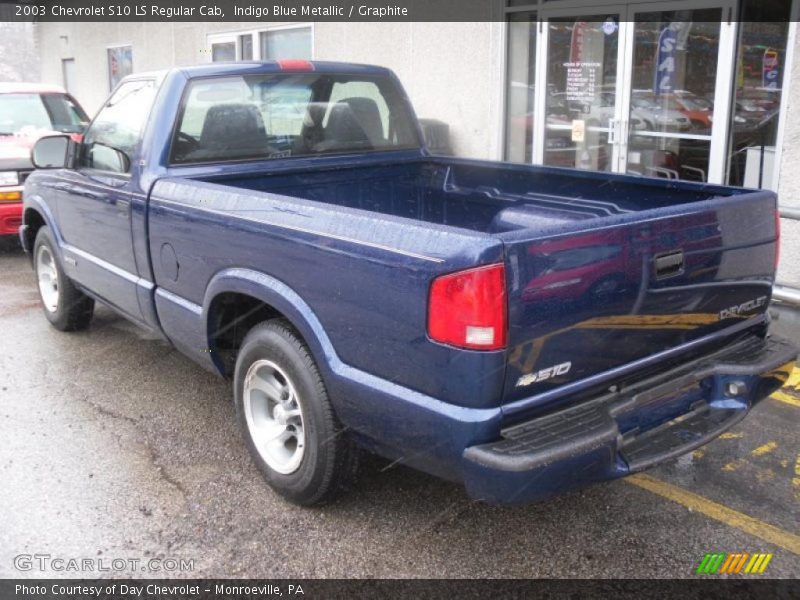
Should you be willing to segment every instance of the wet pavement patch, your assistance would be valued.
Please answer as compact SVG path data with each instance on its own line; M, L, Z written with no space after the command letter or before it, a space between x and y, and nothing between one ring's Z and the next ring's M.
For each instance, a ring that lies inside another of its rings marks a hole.
M462 488L371 456L366 459L358 487L332 506L306 510L286 503L268 489L251 463L235 425L230 385L203 371L164 342L154 340L108 310L100 307L88 332L64 335L51 328L37 307L34 282L28 260L17 251L0 254L0 481L0 577L18 577L14 556L37 552L66 557L170 557L195 560L191 575L202 577L614 577L692 577L708 553L772 553L765 576L795 577L800 567L796 541L800 519L800 446L797 433L800 407L785 398L800 400L800 373L777 397L764 401L735 429L700 450L654 469L638 479L603 484L532 506L498 508L469 501ZM774 319L775 331L800 339L794 315L787 312Z

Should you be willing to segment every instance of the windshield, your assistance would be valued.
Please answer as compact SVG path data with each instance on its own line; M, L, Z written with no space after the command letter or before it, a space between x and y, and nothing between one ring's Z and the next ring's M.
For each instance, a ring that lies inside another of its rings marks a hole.
M7 135L39 130L58 131L66 133L81 133L88 122L88 118L81 108L67 95L55 93L49 94L27 93L0 94L0 134Z
M417 133L406 103L394 83L389 78L381 77L303 73L248 76L233 76L196 80L191 83L184 98L184 107L173 143L171 157L172 163L192 163L281 158L336 153L382 151L420 147Z

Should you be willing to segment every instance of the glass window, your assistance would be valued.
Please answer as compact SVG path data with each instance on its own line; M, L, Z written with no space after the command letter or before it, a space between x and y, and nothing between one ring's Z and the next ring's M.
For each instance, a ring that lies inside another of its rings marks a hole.
M535 13L518 13L509 16L508 35L508 62L506 98L506 135L505 160L513 162L530 163L532 159L535 64L537 26Z
M295 28L264 31L259 33L261 56L262 60L291 59L312 59L312 42L311 27Z
M239 36L239 60L253 60L253 36L248 33Z
M613 145L609 135L616 110L617 61L619 50L619 20L617 15L601 14L550 19L547 24L549 33L548 47L546 111L544 130L544 165L597 170L613 170Z
M62 94L43 94L42 100L50 116L52 125L52 129L67 133L81 133L90 120L80 106L70 97Z
M107 49L108 62L109 88L111 90L125 77L133 72L132 65L132 46L120 46Z
M381 144L385 141L389 125L390 113L386 101L378 87L374 82L356 81L348 81L334 83L329 101L332 106L340 102L349 103L349 99L356 98L363 99L361 103L373 105L377 109L377 113L372 115L374 121L368 132L370 138ZM323 122L325 126L329 125L332 111L330 109Z
M786 60L790 3L773 3L755 2L751 0L743 3L737 48L737 69L735 75L735 100L731 115L729 142L728 183L753 188L771 188L776 167L774 161Z
M236 44L235 41L228 42L211 43L211 52L212 62L232 62L236 60Z
M332 153L375 151L420 147L416 131L405 101L391 80L382 78L306 73L223 77L193 81L188 88L185 106L173 144L171 157L173 163L192 163L281 158Z
M143 128L156 94L155 82L151 80L129 81L120 86L100 111L85 135L81 150L80 167L120 172L121 165L114 157L114 151L122 152L129 161L133 159L136 148L141 138Z
M2 94L0 98L0 134L14 134L25 128L29 128L33 130L51 130L50 118L39 94Z
M634 32L633 62L627 155L627 171L648 176L709 182L709 175L715 89L720 40L721 8L637 13Z

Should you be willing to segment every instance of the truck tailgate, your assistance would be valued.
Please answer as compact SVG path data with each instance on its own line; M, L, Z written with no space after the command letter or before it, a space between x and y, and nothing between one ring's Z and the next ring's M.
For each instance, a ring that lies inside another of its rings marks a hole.
M504 391L505 404L544 394L548 404L559 396L555 388L615 369L751 319L755 320L767 310L774 278L777 245L776 198L771 192L753 192L663 208L575 221L549 232L517 231L505 236L509 318L509 352Z

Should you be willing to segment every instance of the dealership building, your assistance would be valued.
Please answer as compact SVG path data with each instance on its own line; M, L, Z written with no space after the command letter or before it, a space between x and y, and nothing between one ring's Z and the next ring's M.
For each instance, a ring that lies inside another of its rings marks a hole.
M638 0L634 2L594 0L479 0L490 5L492 18L482 22L324 22L302 23L246 22L203 23L193 22L37 23L34 35L40 57L42 81L63 84L91 113L97 109L117 81L126 74L213 61L301 58L379 64L393 69L404 83L419 116L448 124L451 149L460 156L570 167L776 190L780 196L783 234L779 280L788 296L800 289L800 104L800 73L796 33L797 7L789 0Z

